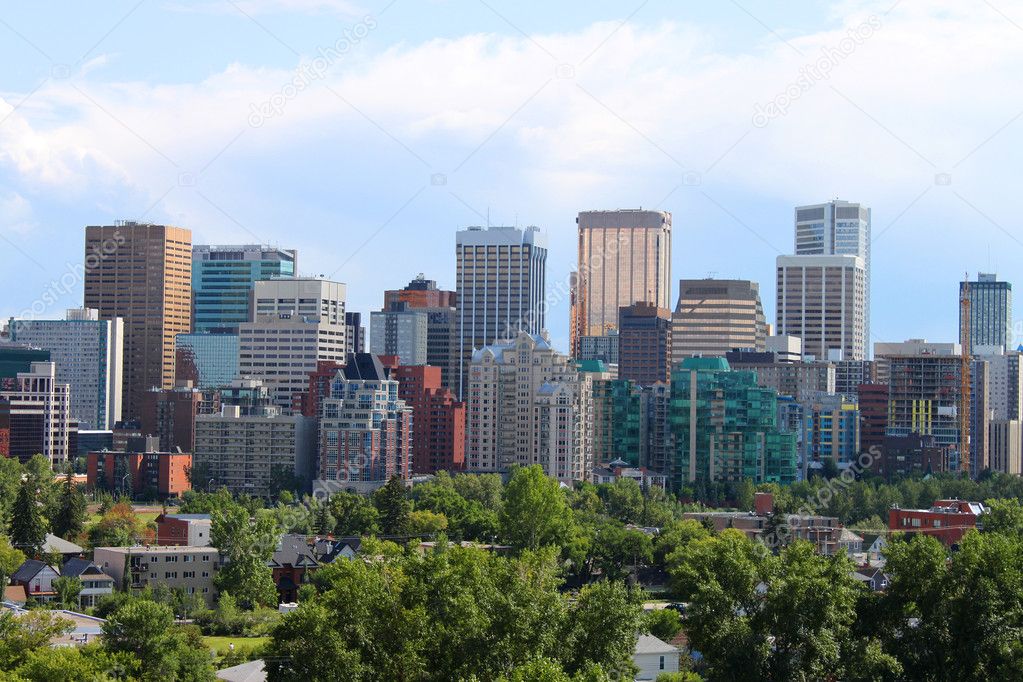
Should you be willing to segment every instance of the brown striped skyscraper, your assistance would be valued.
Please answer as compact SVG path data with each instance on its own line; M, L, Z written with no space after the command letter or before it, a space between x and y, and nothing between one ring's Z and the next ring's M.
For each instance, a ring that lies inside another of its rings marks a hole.
M111 226L90 226L86 227L84 298L85 307L98 309L101 319L124 318L123 419L140 418L144 393L151 388L173 388L175 375L175 335L191 332L191 284L192 238L190 229L125 221L118 221Z

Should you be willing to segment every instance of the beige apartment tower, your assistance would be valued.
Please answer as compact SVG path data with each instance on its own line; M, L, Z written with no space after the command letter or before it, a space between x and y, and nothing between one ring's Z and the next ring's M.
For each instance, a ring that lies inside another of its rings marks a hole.
M168 389L175 387L175 335L189 333L191 329L191 284L192 232L184 228L118 220L113 226L86 226L84 269L84 307L98 310L100 319L124 318L122 419L139 419L144 394L153 387Z
M777 334L795 336L802 339L804 355L811 355L820 361L863 360L867 359L866 294L866 274L863 258L850 255L834 255L826 256L798 255L777 257Z
M573 284L570 329L572 355L578 356L580 339L584 336L601 336L617 328L619 309L640 302L652 303L659 308L670 309L671 282L670 273L672 216L669 212L636 209L582 211L577 216L578 234L578 267Z
M746 349L762 352L766 349L767 326L760 295L758 283L746 280L729 280L702 279L698 280L679 280L679 299L672 317L672 365L692 356L723 357L731 350Z

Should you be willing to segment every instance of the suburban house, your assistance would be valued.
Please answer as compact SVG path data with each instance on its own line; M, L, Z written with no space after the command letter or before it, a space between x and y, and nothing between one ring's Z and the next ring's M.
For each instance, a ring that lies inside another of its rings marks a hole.
M311 573L321 566L315 555L316 540L311 541L305 535L283 534L268 565L271 569L274 582L277 587L280 602L292 602L297 601L298 590L300 586L309 582Z
M52 601L56 595L53 586L53 581L60 577L59 570L39 560L26 560L11 577L11 584L23 586L29 597L42 601Z
M113 579L117 588L126 591L143 589L148 585L162 584L173 589L181 589L187 594L197 594L202 596L208 605L214 605L216 593L212 579L220 564L219 551L211 547L175 546L136 546L132 547L97 547L94 552L94 562L105 573Z
M67 559L82 556L85 550L81 546L61 538L52 534L47 534L42 550L44 554L50 555L61 554L63 559Z
M209 514L165 514L156 517L155 523L157 528L156 539L156 544L163 546L209 546L212 521Z
M879 568L875 567L866 566L857 568L852 572L852 577L866 585L874 592L881 592L887 589L889 582L888 576Z
M107 575L91 561L80 558L75 558L66 560L61 569L61 575L65 577L78 578L83 585L79 596L79 607L84 608L94 607L100 598L113 593L114 589L114 579Z
M638 638L632 662L640 669L635 678L636 682L652 682L661 674L679 671L680 649L651 635L642 634Z

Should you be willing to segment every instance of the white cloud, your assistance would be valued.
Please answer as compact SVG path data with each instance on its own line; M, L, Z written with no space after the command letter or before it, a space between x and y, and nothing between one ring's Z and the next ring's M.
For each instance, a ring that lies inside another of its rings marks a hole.
M27 234L35 228L32 206L23 196L15 191L0 192L0 232L11 234Z

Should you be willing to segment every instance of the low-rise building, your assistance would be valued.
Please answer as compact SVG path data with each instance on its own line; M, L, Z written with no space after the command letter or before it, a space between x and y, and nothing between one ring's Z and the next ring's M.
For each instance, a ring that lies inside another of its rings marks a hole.
M210 514L168 514L164 513L157 517L155 521L157 529L156 536L157 544L163 546L209 546L212 522Z
M112 594L114 590L114 580L100 569L94 562L81 558L75 558L66 560L60 570L61 577L76 578L81 581L82 587L78 599L80 608L89 608L95 606L98 600L105 596Z
M132 452L94 451L87 454L87 486L88 490L126 491L133 495L149 495L164 498L180 497L182 493L190 489L189 472L192 466L192 454L182 452Z
M316 557L315 537L311 542L307 535L283 534L268 565L270 566L274 583L277 588L280 602L284 603L297 601L299 587L310 582L312 573L321 566Z
M936 501L930 509L902 509L897 507L890 509L888 527L892 533L921 533L937 538L947 546L958 544L967 531L978 527L980 518L986 511L981 503L952 499Z
M633 662L639 670L634 679L638 682L651 682L657 679L661 674L679 672L680 650L676 647L648 634L642 634L638 637L633 657Z
M56 595L52 582L61 576L57 568L39 560L30 559L24 562L14 573L10 578L12 585L21 585L32 599L45 602L52 601Z
M655 486L663 489L667 488L667 475L643 467L631 467L625 462L619 460L611 462L607 467L597 467L593 470L592 481L595 485L606 484L611 484L620 479L630 479L636 481L644 491Z
M101 547L94 550L94 562L105 573L114 579L117 588L126 591L137 591L160 583L170 588L183 590L185 594L201 596L209 606L215 603L216 592L213 581L214 576L220 565L220 557L217 549L210 547L170 546L136 546L132 547Z

